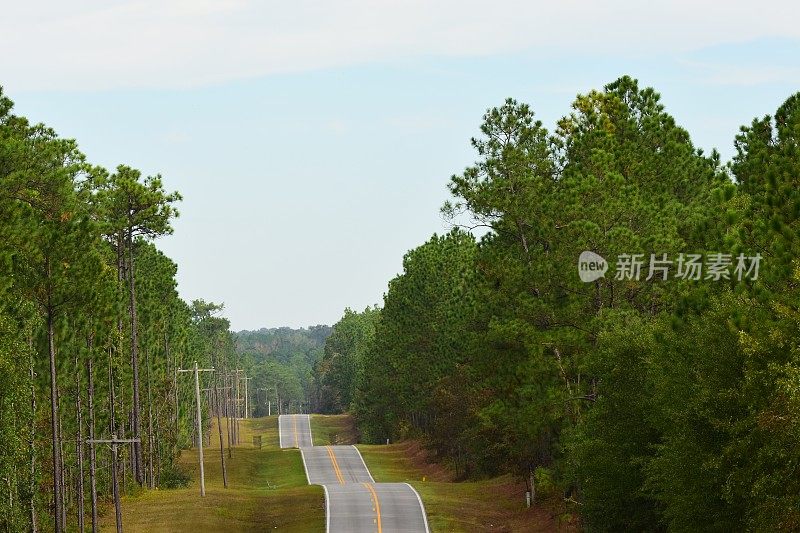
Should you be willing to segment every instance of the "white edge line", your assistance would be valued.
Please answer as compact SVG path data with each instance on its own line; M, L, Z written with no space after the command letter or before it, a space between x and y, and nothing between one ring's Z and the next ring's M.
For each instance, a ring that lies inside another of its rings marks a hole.
M303 462L305 472L308 484L311 485L310 479L309 476L309 472L307 466L302 448L300 448L301 457Z
M279 433L279 447L283 449L283 434L281 424L281 420L283 415L279 415L278 417Z
M311 443L311 446L313 446L313 435L311 430L310 419L310 414L307 415L308 425L309 435Z
M356 447L355 445L351 445L351 447L355 450L361 461L366 471L369 476L372 483L376 483L369 470L360 452Z
M413 491L417 498L421 509L424 522L425 528L426 533L430 533L425 508L418 492L409 483L405 483L406 487L407 486Z
M326 510L326 533L329 533L330 529L330 522L331 518L330 511L330 500L328 490L326 485L322 485L325 494Z

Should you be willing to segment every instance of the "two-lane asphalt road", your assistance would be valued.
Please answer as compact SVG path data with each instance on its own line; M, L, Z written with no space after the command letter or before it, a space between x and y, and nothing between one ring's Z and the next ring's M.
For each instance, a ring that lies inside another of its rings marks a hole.
M410 485L403 483L348 483L337 485L323 485L326 493L327 531L338 533L352 532L357 533L392 532L425 533L429 532L423 504L417 493Z
M309 483L323 485L326 497L326 532L333 533L429 533L425 510L418 493L407 483L375 483L358 450L353 446L312 446L309 415L284 415L279 417L279 423L281 447L287 448L296 447L300 448Z
M310 426L310 415L281 415L279 418L279 439L281 448L298 448L306 446L313 446L313 441Z
M324 485L354 483L375 483L358 451L354 446L317 446L315 447L305 447L301 449L309 483Z

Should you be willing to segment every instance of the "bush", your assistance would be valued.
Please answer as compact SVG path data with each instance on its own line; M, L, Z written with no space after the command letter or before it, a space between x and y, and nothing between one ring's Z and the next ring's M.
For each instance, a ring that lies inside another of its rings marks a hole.
M549 469L542 467L536 467L534 474L534 479L536 486L536 492L537 498L546 498L550 496L554 493L555 487L553 480L552 473Z
M160 484L162 488L169 489L184 488L188 486L191 479L189 473L175 466L171 466L162 471L160 479L161 483Z

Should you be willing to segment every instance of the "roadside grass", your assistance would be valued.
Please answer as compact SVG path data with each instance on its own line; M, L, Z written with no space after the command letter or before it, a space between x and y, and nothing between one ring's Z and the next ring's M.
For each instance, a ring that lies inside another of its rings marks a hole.
M230 533L274 530L296 532L325 531L324 493L321 487L308 485L299 450L281 450L278 446L277 416L240 421L241 443L232 449L233 457L229 460L225 449L229 488L223 487L218 434L215 424L211 429L211 446L204 448L204 466L206 482L206 498L200 498L198 454L196 449L184 450L177 462L179 467L192 477L188 488L144 491L134 496L125 496L122 501L123 524L126 532L154 532L197 533L209 531L222 531ZM114 531L115 521L113 507L105 510L101 523L101 531ZM262 449L253 448L252 435L263 435ZM225 423L223 419L223 440L227 445Z
M329 445L340 445L355 444L358 437L354 422L350 415L311 415L310 420L314 445L320 446Z
M525 487L510 476L504 476L478 481L453 482L451 473L441 466L428 463L424 460L424 453L417 444L411 441L388 445L357 445L376 482L407 482L417 490L425 506L431 532L467 532L482 531L505 532L546 532L559 531L570 532L578 530L557 499L553 497L530 509L525 508L524 501Z

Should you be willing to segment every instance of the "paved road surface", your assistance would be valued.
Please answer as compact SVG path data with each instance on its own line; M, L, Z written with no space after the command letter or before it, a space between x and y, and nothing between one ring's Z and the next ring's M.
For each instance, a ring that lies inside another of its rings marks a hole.
M281 448L299 448L303 446L313 446L313 443L310 426L310 415L279 415L279 439Z
M326 493L327 531L338 533L352 532L387 533L405 532L410 533L424 533L429 532L422 503L416 492L410 485L403 483L347 483L336 485L323 485Z
M353 446L317 446L315 447L305 447L301 449L309 483L324 485L353 483L374 482L358 450Z
M410 485L403 483L375 483L360 454L354 446L313 446L311 442L310 421L308 415L284 415L279 418L281 447L300 447L309 483L323 485L326 497L326 532L331 533L429 533L424 507L417 493Z

